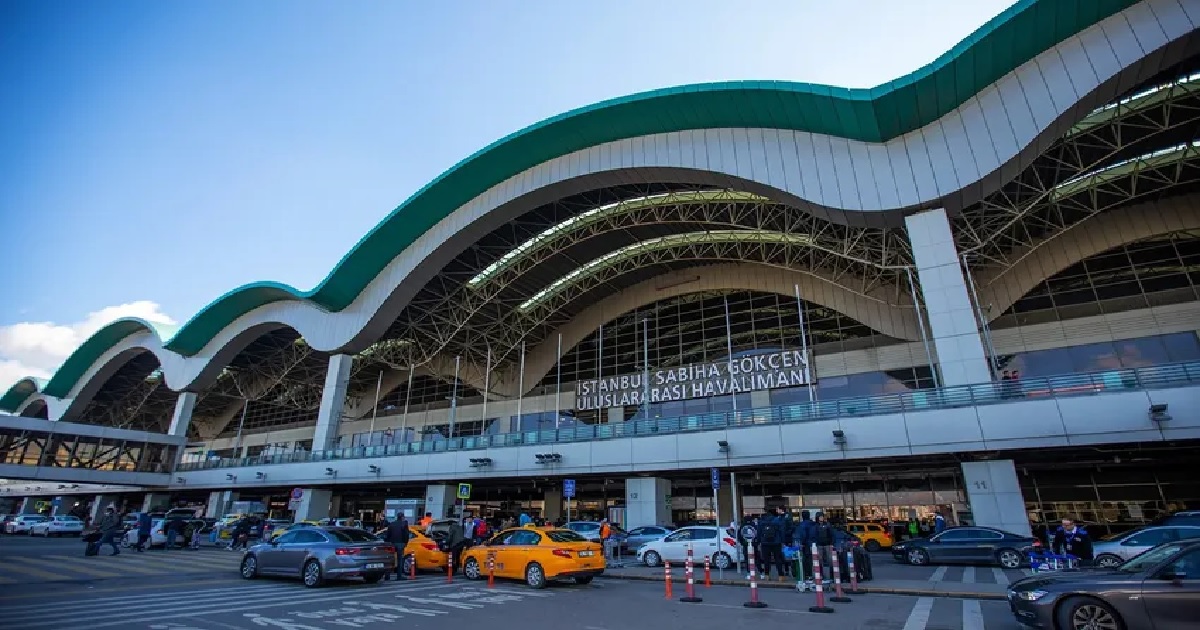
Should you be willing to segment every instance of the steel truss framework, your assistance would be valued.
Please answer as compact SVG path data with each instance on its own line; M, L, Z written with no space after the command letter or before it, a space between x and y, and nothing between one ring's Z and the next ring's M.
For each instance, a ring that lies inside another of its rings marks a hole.
M427 374L415 377L411 397L393 371L461 355L463 362L483 367L489 354L494 371L514 368L521 344L539 343L587 303L668 270L712 262L753 260L803 271L821 270L857 292L887 295L890 301L907 299L906 282L897 281L912 258L904 231L841 226L819 220L800 210L743 193L664 183L615 186L557 200L504 225L467 249L420 291L378 342L357 356L350 386L350 396L373 395L381 372L388 383L380 406L443 400L448 390L478 394L450 378ZM1197 59L1147 83L1115 103L1092 113L993 195L956 213L953 223L958 245L972 269L1003 269L1017 263L1034 244L1043 243L1106 210L1137 200L1180 193L1199 183L1200 151L1188 147L1166 159L1152 152L1200 140L1200 91L1193 75ZM195 416L212 422L208 432L233 432L242 401L254 401L247 411L246 430L314 421L329 357L310 348L289 330L271 333L247 347L202 395ZM517 308L569 271L638 241L712 230L769 230L804 237L804 243L714 242L679 237L674 247L637 253L582 278L525 312ZM149 384L113 377L86 413L98 422L149 429L152 423L130 421L144 405L161 399L146 394ZM163 429L175 397L166 395L146 413ZM553 227L575 218L565 229Z

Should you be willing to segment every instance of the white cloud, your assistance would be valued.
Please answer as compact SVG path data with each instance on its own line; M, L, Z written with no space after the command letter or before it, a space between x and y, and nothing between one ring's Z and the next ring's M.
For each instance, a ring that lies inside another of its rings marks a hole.
M107 324L122 317L137 317L157 324L172 325L176 322L168 315L162 312L160 305L151 301L138 301L109 307L90 313L81 321L71 324L59 324L51 322L24 322L0 327L0 394L22 377L29 376L49 378L61 363L90 336Z

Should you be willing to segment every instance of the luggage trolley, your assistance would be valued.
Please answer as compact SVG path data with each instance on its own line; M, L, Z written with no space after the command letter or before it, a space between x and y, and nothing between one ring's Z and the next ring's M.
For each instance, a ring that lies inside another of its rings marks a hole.
M1079 558L1075 556L1067 554L1062 555L1046 552L1048 553L1030 553L1029 557L1031 569L1035 574L1054 571L1077 569L1079 564Z

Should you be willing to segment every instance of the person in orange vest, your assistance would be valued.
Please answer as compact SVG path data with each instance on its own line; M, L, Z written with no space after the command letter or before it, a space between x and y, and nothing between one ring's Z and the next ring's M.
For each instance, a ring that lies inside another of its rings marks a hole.
M612 530L607 518L603 518L601 522L599 530L599 536L605 558L608 558L610 546L609 541L611 536Z
M424 528L428 527L432 524L433 520L432 513L428 512L419 520L419 525Z

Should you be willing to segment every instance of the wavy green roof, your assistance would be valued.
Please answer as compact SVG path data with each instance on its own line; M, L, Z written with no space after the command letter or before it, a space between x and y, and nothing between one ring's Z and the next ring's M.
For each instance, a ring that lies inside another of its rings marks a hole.
M931 63L903 77L867 90L792 82L750 81L690 85L652 91L609 100L552 117L501 139L455 165L406 200L352 248L327 277L312 291L303 292L284 284L272 282L253 283L231 291L206 306L163 345L184 357L196 354L231 321L263 305L285 300L306 300L327 311L339 311L349 306L388 263L441 219L482 192L516 174L557 157L603 143L651 134L722 127L791 129L880 143L927 125L951 111L990 84L1057 43L1134 4L1140 0L1020 0ZM89 339L58 371L44 392L63 397L104 350L102 341ZM0 409L12 409L24 398L11 391L0 399ZM123 327L110 333L107 328L96 335L110 341Z

